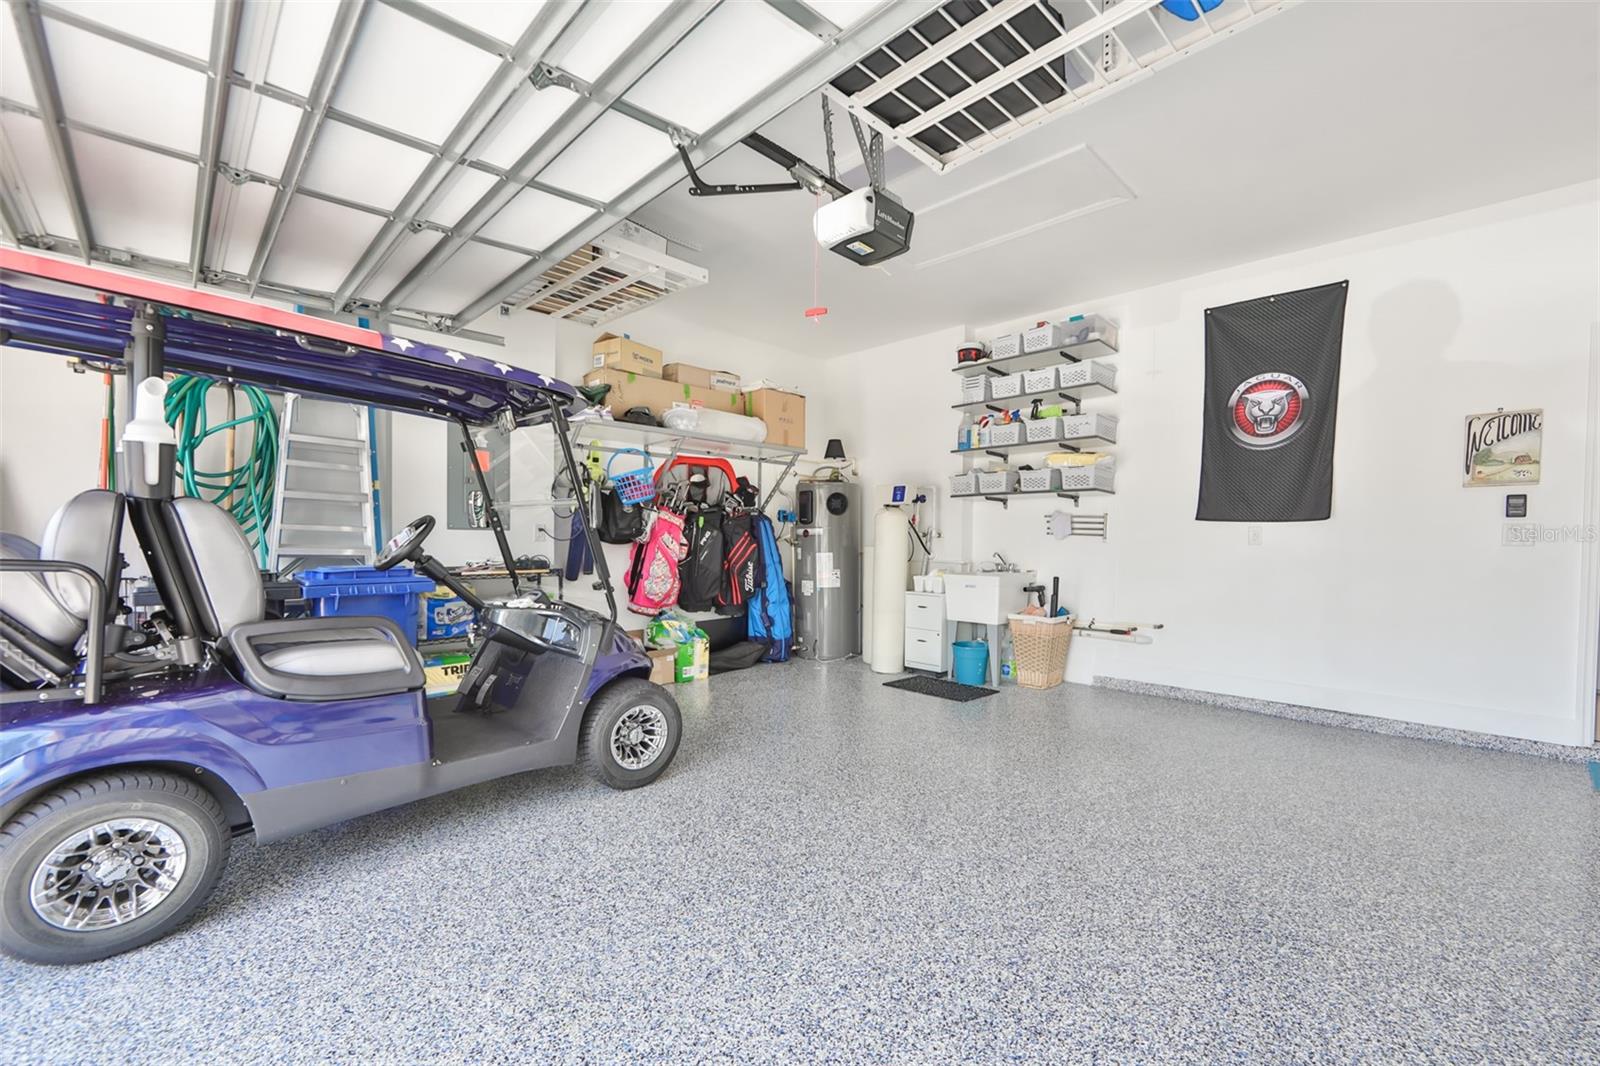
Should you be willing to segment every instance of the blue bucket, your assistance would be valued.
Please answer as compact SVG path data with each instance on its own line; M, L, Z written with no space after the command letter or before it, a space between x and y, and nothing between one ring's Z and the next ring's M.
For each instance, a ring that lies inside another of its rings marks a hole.
M954 652L954 676L957 683L976 686L981 686L987 681L988 667L988 646L986 641L956 641L953 646Z

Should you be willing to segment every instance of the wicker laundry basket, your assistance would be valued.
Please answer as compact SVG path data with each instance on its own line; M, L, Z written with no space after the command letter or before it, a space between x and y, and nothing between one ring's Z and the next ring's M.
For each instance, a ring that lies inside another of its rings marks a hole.
M1010 614L1009 621L1017 670L1017 684L1022 687L1043 689L1059 685L1063 680L1067 654L1072 634L1072 619L1067 616L1049 618L1042 616Z

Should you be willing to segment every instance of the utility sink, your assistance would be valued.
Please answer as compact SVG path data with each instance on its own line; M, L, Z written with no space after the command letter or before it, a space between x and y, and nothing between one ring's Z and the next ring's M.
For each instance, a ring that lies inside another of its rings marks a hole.
M1027 602L1024 586L1038 584L1035 571L966 574L947 574L944 579L946 616L949 620L989 625L1005 625L1009 614L1020 612Z

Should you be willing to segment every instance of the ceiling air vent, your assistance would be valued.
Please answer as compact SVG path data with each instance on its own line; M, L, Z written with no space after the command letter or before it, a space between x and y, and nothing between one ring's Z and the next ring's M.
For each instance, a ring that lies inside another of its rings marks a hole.
M665 239L628 221L574 251L548 269L525 290L512 296L507 303L557 318L562 318L594 326L640 309L678 291L707 283L707 270L667 254Z
M1094 100L1255 23L1296 0L1221 0L1219 4L1153 0L950 0L831 80L829 92L849 111L883 132L885 137L938 172L966 161L1060 114Z

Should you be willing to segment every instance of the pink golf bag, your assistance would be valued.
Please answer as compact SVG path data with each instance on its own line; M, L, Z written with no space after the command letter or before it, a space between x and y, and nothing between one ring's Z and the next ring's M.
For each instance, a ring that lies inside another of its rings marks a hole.
M651 527L643 540L634 542L630 550L630 561L625 583L629 594L628 608L635 613L652 616L677 603L681 584L679 565L686 552L683 528L684 516L662 504L656 511Z

